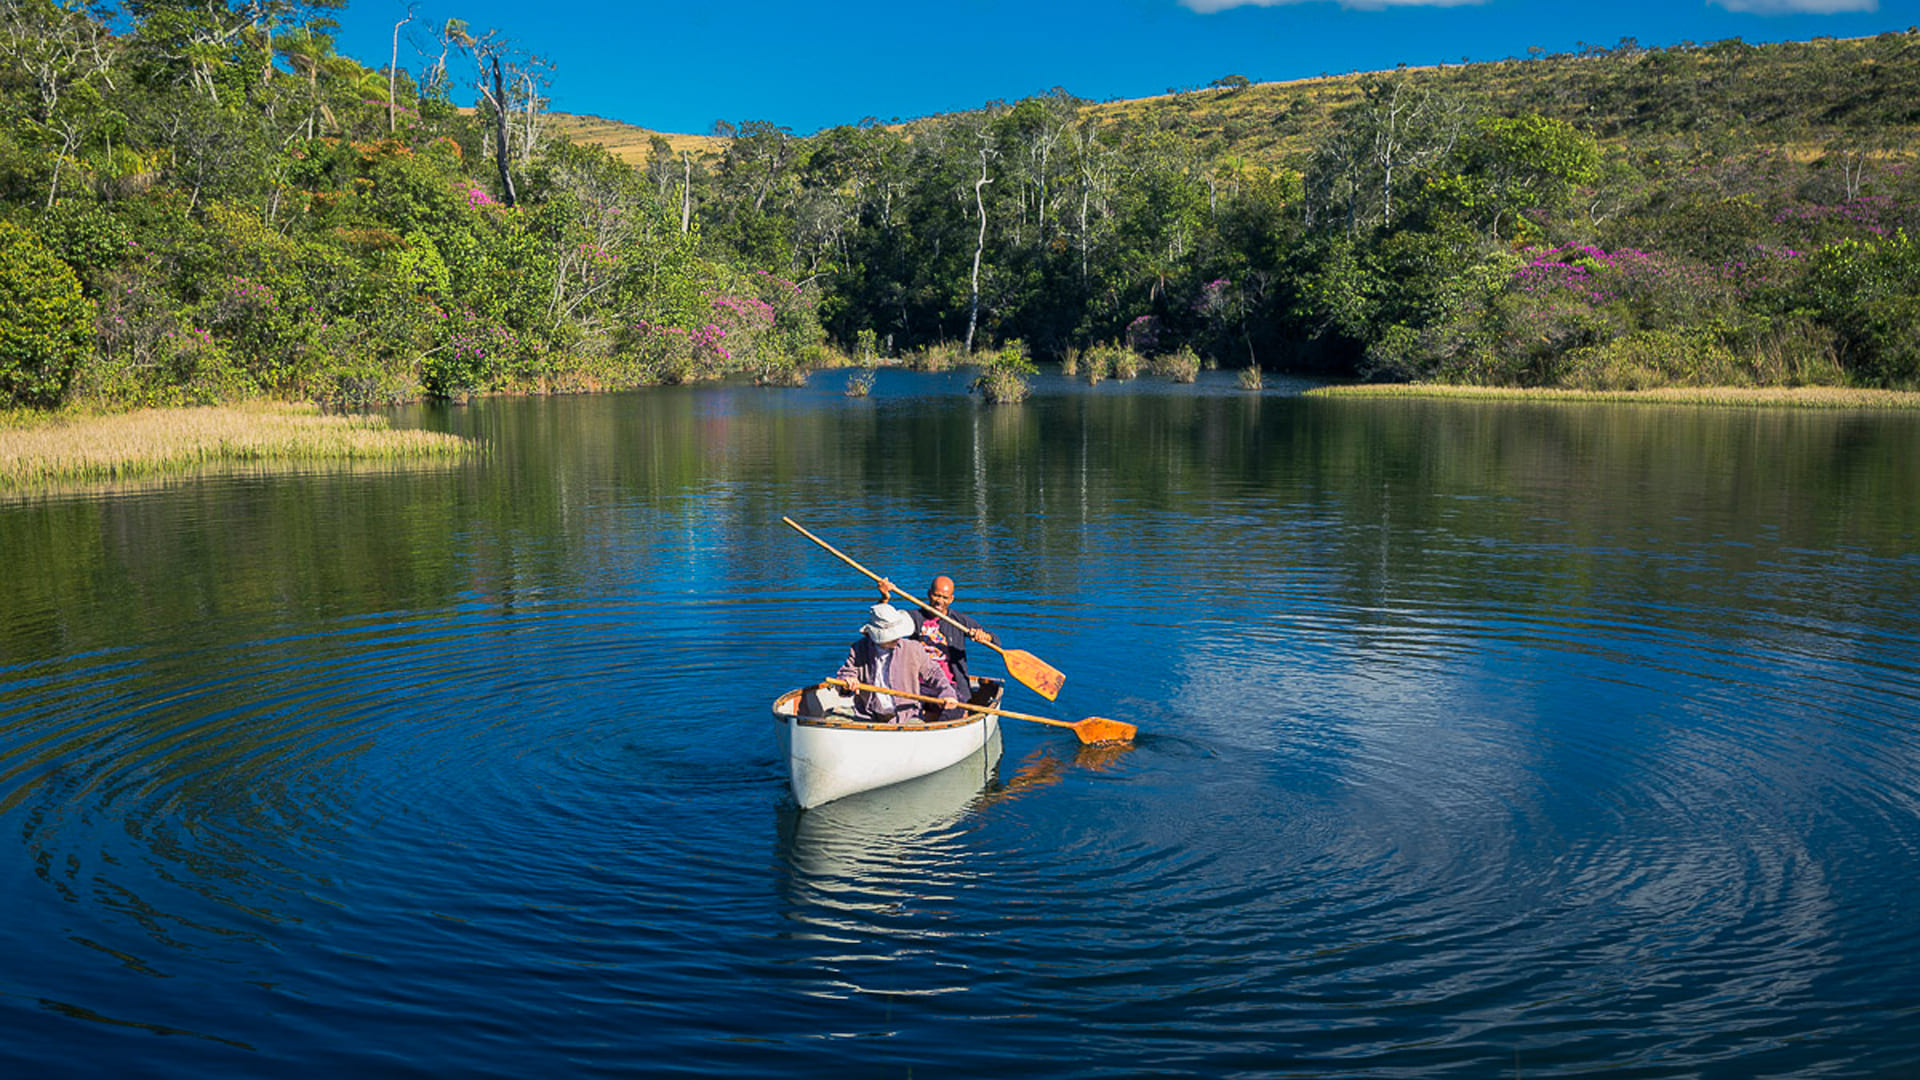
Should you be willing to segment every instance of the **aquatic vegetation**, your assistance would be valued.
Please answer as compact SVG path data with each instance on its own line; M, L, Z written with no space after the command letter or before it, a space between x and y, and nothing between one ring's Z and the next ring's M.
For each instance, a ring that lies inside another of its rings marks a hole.
M979 390L990 403L1014 403L1025 399L1031 392L1031 378L1038 370L1028 357L1025 343L1015 339L993 353L984 355L981 374L971 384L970 389Z
M1113 342L1107 342L1088 348L1084 359L1090 371L1097 367L1101 373L1101 377L1109 376L1121 379L1134 379L1147 363L1146 358L1139 352L1128 346ZM1099 378L1090 378L1090 382L1098 382Z
M1064 351L1060 363L1060 371L1062 375L1071 378L1077 374L1081 363L1082 352L1078 347L1070 346Z
M875 372L868 370L850 375L847 380L845 390L845 396L857 398L869 396L875 381Z
M1243 390L1256 391L1262 389L1264 384L1262 371L1258 365L1251 365L1241 370L1238 376L1238 384Z
M15 417L0 425L0 488L29 489L62 483L146 476L226 466L263 465L304 466L322 462L400 462L425 459L445 459L472 452L476 444L453 435L392 427L384 418L366 415L327 415L312 406L253 404L175 409L146 409L114 415Z
M1195 382L1202 367L1202 359L1190 346L1182 345L1179 349L1158 358L1152 363L1154 371L1177 383L1191 383Z
M965 354L962 346L956 342L943 341L926 345L907 354L904 358L905 366L913 370L928 372L948 371L963 361Z

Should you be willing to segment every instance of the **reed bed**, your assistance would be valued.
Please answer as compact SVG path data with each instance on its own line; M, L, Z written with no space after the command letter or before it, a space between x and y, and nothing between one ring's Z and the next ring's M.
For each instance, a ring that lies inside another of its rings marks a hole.
M1090 383L1096 383L1107 377L1125 380L1134 379L1148 362L1144 356L1130 348L1115 342L1093 344L1080 358Z
M1668 387L1637 390L1585 390L1546 388L1519 388L1440 384L1382 384L1315 388L1306 392L1307 396L1346 397L1444 398L1470 400L1570 403L1646 403L1738 407L1777 407L1840 410L1920 410L1920 392L1838 387Z
M0 420L0 488L20 489L235 467L295 467L325 463L397 463L425 459L446 459L470 452L474 444L457 436L416 430L394 430L384 418L362 415L325 415L309 405L255 404L181 409L151 409L111 415L34 418L16 413Z
M1198 354L1189 346L1183 345L1173 353L1165 354L1151 361L1152 370L1176 383L1190 384L1195 382L1203 364Z
M931 344L905 354L902 359L903 365L912 370L936 373L950 370L968 360L963 345L951 341Z
M874 371L868 370L855 373L848 377L845 388L845 396L854 398L865 397L869 395L874 385L876 377Z
M1263 371L1256 365L1250 365L1240 371L1238 375L1238 384L1242 390L1259 391L1264 387Z

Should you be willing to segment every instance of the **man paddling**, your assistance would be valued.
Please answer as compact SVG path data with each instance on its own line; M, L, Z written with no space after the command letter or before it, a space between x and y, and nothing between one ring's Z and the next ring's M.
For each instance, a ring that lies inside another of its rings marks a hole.
M968 674L966 642L972 640L991 645L996 643L995 637L971 617L953 611L951 606L955 597L955 584L949 576L941 575L935 577L929 586L926 601L935 611L916 610L912 616L915 626L913 638L926 646L929 653L947 676L957 695L967 699L972 692ZM889 579L882 578L880 584L883 602L890 600L894 588Z

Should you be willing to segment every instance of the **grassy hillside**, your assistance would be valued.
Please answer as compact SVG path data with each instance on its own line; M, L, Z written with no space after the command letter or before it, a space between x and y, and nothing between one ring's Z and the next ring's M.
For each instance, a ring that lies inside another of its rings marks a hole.
M1126 137L1161 133L1193 147L1205 159L1299 169L1346 109L1360 103L1364 80L1403 76L1417 86L1496 115L1537 114L1567 121L1614 147L1675 140L1704 149L1722 147L1770 148L1812 158L1837 139L1866 140L1883 151L1912 144L1920 134L1920 34L1893 31L1869 38L1749 45L1736 41L1653 50L1628 47L1513 60L1325 76L1228 88L1210 88L1079 106L1082 119ZM601 117L554 114L550 130L579 142L601 145L625 161L644 167L655 135L699 157L717 158L726 150L725 138L657 132ZM903 125L908 132L944 123L947 117L929 117Z
M652 140L657 137L665 139L675 155L687 150L697 158L717 157L724 152L725 141L717 137L656 131L596 116L554 113L547 117L549 133L565 137L580 144L601 146L622 161L644 168L652 155Z
M1567 55L1255 84L1239 89L1205 89L1083 107L1083 115L1131 133L1163 131L1196 145L1213 158L1238 157L1255 164L1298 166L1332 127L1340 110L1360 102L1363 79L1403 75L1417 85L1498 115L1537 114L1570 122L1610 146L1679 139L1705 148L1742 146L1815 151L1836 138L1859 137L1889 149L1911 144L1920 131L1920 35L1905 31L1868 38L1750 45L1736 41L1660 50L1624 48Z

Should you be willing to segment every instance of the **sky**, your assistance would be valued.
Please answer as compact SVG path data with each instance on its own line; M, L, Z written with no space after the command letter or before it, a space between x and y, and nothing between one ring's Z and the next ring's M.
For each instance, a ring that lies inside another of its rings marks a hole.
M1548 53L1577 51L1583 43L1611 47L1628 37L1647 47L1738 38L1754 43L1868 35L1920 25L1920 0L1175 0L840 0L815 7L771 0L682 0L670 4L551 0L535 5L497 0L351 0L339 19L339 51L381 68L391 54L393 26L412 7L417 19L401 32L400 66L420 71L420 49L437 53L424 29L458 16L476 31L493 27L549 63L551 110L593 115L667 132L709 133L716 122L768 121L802 135L868 118L892 121L1010 102L1057 87L1091 101L1141 97L1199 87L1233 74L1264 82L1418 65L1525 57L1536 47Z

